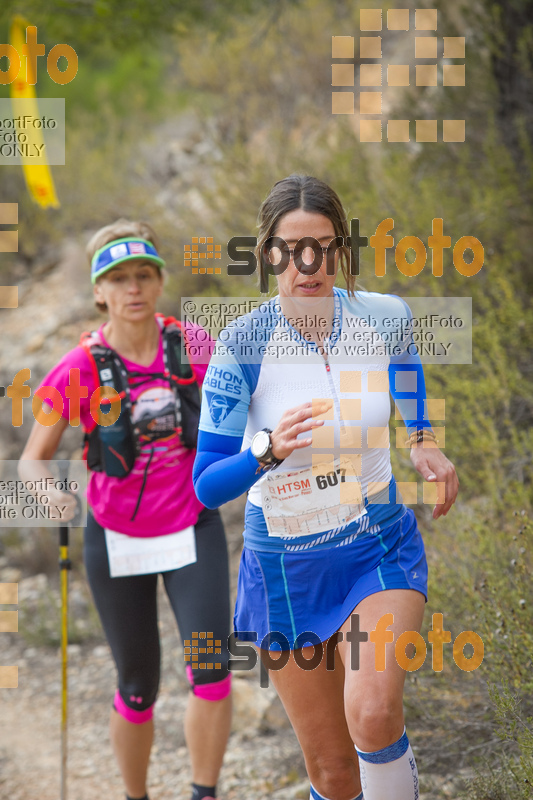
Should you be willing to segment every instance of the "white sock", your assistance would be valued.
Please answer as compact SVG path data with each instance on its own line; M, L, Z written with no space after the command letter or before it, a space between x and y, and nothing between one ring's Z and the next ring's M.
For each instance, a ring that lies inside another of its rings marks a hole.
M310 796L309 800L328 800L315 789L311 783L310 790ZM356 796L353 800L364 800L362 792Z
M404 727L404 733L398 741L379 751L367 753L356 748L359 759L361 782L364 796L364 800L419 800L419 787L418 774L415 759Z

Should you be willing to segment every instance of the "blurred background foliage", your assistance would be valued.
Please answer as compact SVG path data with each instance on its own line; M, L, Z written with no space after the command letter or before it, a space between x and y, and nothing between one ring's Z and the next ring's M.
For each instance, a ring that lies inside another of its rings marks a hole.
M229 278L222 259L222 276L192 276L183 265L183 247L194 235L207 235L224 244L234 235L255 235L257 209L273 182L293 172L311 173L330 183L340 194L349 218L359 217L361 234L371 236L382 218L393 217L395 243L408 234L428 242L433 218L441 217L453 245L462 235L476 236L484 246L485 264L472 279L459 275L445 250L443 278L432 276L430 259L416 279L401 275L389 250L386 277L375 277L372 249L361 250L361 285L368 290L424 297L473 297L473 364L426 367L429 397L445 398L446 452L456 465L461 482L460 500L450 516L430 526L430 508L418 506L432 567L429 611L443 612L450 627L476 630L485 641L485 659L474 679L492 684L495 715L485 715L482 738L499 723L506 747L490 750L491 770L483 769L467 795L482 800L531 796L532 697L533 611L533 535L530 521L533 472L533 273L530 253L533 180L533 28L530 0L441 0L416 5L439 8L439 36L466 36L466 86L383 91L391 119L466 119L466 143L360 144L354 117L331 115L331 35L358 35L359 3L317 0L288 2L167 0L159 3L113 0L4 0L0 12L0 41L8 41L8 22L13 13L22 13L36 26L47 51L57 42L66 41L79 52L79 75L63 88L50 81L41 58L37 90L40 97L66 97L67 166L53 169L62 208L44 212L30 203L19 168L1 168L0 202L19 201L20 254L2 258L2 283L7 283L15 262L24 264L29 276L43 253L69 237L83 243L91 230L119 216L148 218L160 233L170 268L168 310L176 311L179 295L239 296L258 295L257 278ZM384 31L384 55L401 64L402 33ZM398 479L414 479L405 451L393 451L393 465ZM394 4L370 1L361 6L388 9ZM444 714L438 724L453 726ZM8 97L8 87L0 87L0 97Z

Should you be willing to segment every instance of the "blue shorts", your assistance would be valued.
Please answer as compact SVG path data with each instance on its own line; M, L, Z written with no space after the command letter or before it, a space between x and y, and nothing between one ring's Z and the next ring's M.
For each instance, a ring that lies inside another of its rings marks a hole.
M362 599L370 595L388 589L415 589L427 597L427 565L423 541L412 510L408 508L400 520L376 533L365 534L346 545L325 550L281 553L243 549L240 565L234 627L237 638L273 650L293 649L311 643L324 642L340 628ZM300 637L306 631L316 635L308 639ZM280 632L282 636L265 638L272 632Z

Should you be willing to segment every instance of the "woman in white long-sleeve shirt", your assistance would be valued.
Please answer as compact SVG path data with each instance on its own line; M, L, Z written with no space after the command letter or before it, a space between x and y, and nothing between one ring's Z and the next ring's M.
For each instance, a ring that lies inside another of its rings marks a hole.
M402 696L406 671L396 661L394 643L402 632L420 630L427 588L427 568L423 544L413 512L402 503L392 474L388 438L391 393L405 420L413 465L426 481L441 483L444 493L432 512L435 518L448 512L457 495L458 483L454 467L440 451L425 412L425 384L420 360L412 342L410 309L399 297L354 291L355 278L348 269L348 226L339 198L330 187L313 177L293 175L277 183L261 207L257 251L263 271L274 262L279 295L252 313L235 321L221 333L204 382L199 441L194 473L195 488L201 501L212 508L249 490L235 622L237 636L257 643L304 751L313 799L416 800L419 792L416 765L404 726ZM347 289L334 287L339 266L344 274ZM283 668L273 664L271 650L281 650ZM327 650L331 656L338 640L336 659L319 656Z

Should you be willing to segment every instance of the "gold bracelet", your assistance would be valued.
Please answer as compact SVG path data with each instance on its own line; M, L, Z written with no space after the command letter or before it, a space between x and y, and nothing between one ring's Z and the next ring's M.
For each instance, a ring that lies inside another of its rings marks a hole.
M410 446L411 448L416 445L425 441L429 441L435 444L438 444L438 440L434 432L427 428L423 428L416 431L413 431L407 439L405 444Z

